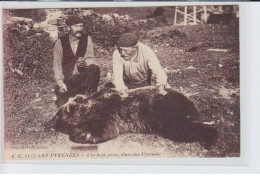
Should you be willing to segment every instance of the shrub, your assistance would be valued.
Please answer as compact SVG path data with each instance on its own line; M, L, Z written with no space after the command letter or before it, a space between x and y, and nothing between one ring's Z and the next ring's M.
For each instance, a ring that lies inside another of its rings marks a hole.
M135 20L119 17L119 18L113 15L106 15L112 18L107 20L102 18L102 15L99 14L94 12L90 15L85 16L80 13L80 10L76 10L68 9L66 11L65 9L65 14L70 15L77 15L82 16L85 22L85 32L91 36L95 44L97 44L98 48L102 48L106 50L111 51L114 46L122 33L131 32L133 32L139 36L143 36L143 31L149 29L151 29L157 26L162 26L160 25L165 24L165 20L164 17L160 16L156 16L155 18L152 18L144 20L134 21ZM59 37L60 37L67 33L67 31L65 27L65 19L64 19L58 23L60 24L59 28Z
M5 68L18 69L27 77L33 77L37 79L48 79L49 76L52 75L51 67L53 58L53 43L50 38L48 33L42 32L37 31L37 32L32 29L28 30L21 30L15 27L15 24L8 26L4 32L4 47L5 53L4 51L5 57L4 63Z
M125 21L123 22L119 20L114 18L112 21L105 21L101 18L95 14L92 15L83 17L86 23L85 22L85 27L86 33L87 33L91 35L95 43L99 46L101 46L107 50L111 50L112 47L114 47L121 34L127 32L134 32L134 27L132 23L130 22Z
M13 16L24 17L33 19L36 22L41 22L45 20L46 20L46 12L42 9L12 9L14 10L10 10L10 11L12 15Z

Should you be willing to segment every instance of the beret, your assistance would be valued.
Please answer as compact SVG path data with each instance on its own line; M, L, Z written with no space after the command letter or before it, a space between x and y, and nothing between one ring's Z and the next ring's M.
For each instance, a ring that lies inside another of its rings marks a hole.
M122 34L117 42L117 44L115 45L122 47L131 47L135 46L138 42L138 39L136 35L132 33L126 33Z
M66 23L65 21L66 25L70 26L76 24L85 22L83 20L83 19L77 16L69 16L66 21Z

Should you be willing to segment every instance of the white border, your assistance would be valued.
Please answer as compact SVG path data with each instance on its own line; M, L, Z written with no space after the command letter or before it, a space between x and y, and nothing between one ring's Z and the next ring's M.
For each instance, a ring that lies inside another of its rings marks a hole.
M20 9L41 8L72 8L87 7L91 8L98 7L130 7L151 6L167 6L186 5L225 5L244 4L240 2L146 2L112 2L106 2L108 1L102 2L103 1L95 2L81 2L83 1L77 2L27 2L9 2L5 1L7 2L3 2L3 8L6 9L14 9L12 8Z
M2 8L6 9L11 8L74 8L82 6L89 7L117 7L156 6L192 5L199 5L240 4L240 41L241 53L240 58L241 66L240 70L241 98L241 158L225 158L195 159L156 159L120 160L92 160L58 161L36 161L30 162L25 160L23 164L15 163L4 163L0 165L0 172L20 172L24 170L28 172L44 173L52 171L62 173L66 171L74 173L83 172L88 172L101 173L107 170L110 172L121 172L138 173L142 172L151 173L165 173L167 172L180 173L184 172L189 173L193 172L196 173L229 173L231 169L235 173L251 172L260 173L259 135L260 134L258 126L260 125L259 121L260 117L256 117L257 106L250 96L260 99L259 92L259 74L251 73L254 71L259 71L258 67L260 66L259 60L260 58L259 53L255 52L253 56L251 54L253 49L260 49L259 41L259 26L257 16L260 16L260 4L255 3L235 2L208 2L204 3L198 2L2 2ZM3 89L1 83L1 104L0 109L3 118ZM120 165L106 166L109 164L153 164L148 166L144 165ZM108 164L106 165L84 165L80 163L95 164ZM227 165L248 165L246 166L225 166ZM255 25L258 31L250 26ZM169 164L176 164L182 166L173 166ZM252 57L258 55L258 60ZM1 75L3 66L1 61ZM156 165L154 164L168 164L169 165ZM186 166L192 164L197 166ZM201 166L197 165L207 165L207 167ZM37 164L34 162L42 163L44 164ZM64 165L54 165L62 163ZM3 83L2 76L0 81ZM211 165L220 165L218 166L209 166ZM1 42L1 50L2 48L2 40ZM2 51L0 55L2 59ZM79 163L82 165L74 165ZM258 62L257 65L253 62ZM255 35L258 33L257 38Z

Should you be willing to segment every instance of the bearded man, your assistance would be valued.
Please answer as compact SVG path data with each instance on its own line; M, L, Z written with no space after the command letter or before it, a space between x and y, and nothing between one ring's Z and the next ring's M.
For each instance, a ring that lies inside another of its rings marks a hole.
M55 93L57 98L55 105L56 104L58 108L67 102L69 98L74 96L77 94L87 94L92 93L97 91L98 84L100 79L100 69L94 58L93 45L91 37L85 34L84 33L84 28L83 19L77 16L71 16L66 19L66 24L69 30L69 34L61 38L55 43L54 50L54 59L53 66L54 74L57 85L55 89Z

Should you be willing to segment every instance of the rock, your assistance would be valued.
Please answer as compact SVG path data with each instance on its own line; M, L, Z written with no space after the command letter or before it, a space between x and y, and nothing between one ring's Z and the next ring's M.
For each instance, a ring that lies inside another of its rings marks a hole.
M70 15L74 14L73 13L73 9L67 9L65 12L65 14Z
M116 13L114 14L113 15L114 18L119 18L119 14Z
M208 122L201 122L205 125L216 125L216 122L215 121L212 121Z
M127 21L128 21L132 18L128 15L125 15L124 19Z
M37 107L33 107L33 109L43 109L43 107L41 106L35 106Z
M55 25L49 25L45 27L44 30L46 32L50 34L50 36L54 41L58 39L58 27Z
M114 19L110 16L111 15L104 14L102 17L103 20L106 21L110 21Z
M93 15L91 14L93 14L93 10L82 10L81 12L83 16Z
M44 31L58 31L58 27L54 25L49 25L45 27Z
M173 69L163 68L163 71L167 74L172 73L176 73L180 72L180 69L175 69L177 70Z
M23 72L20 70L15 68L10 70L14 71L13 72L21 76L23 76Z
M228 49L217 49L211 48L206 51L208 51L221 52L228 52Z
M58 38L58 31L51 31L53 32L49 32L50 36L53 40L54 41L56 41Z
M42 23L35 23L33 26L34 29L44 28L45 25Z
M38 98L34 100L33 103L38 102L42 100L41 98Z
M20 22L31 23L32 21L32 19L31 18L19 17L11 17L11 21L14 22Z
M191 70L192 69L196 69L192 66L190 66L185 69Z
M184 92L183 87L180 86L180 91L183 92Z
M47 23L51 25L57 25L58 23L58 19L52 19L47 22Z
M28 32L30 29L31 28L27 25L24 25L25 28Z
M163 68L163 71L167 73L169 71L167 67Z
M19 22L18 24L17 22L16 27L21 28L22 28L22 26Z

